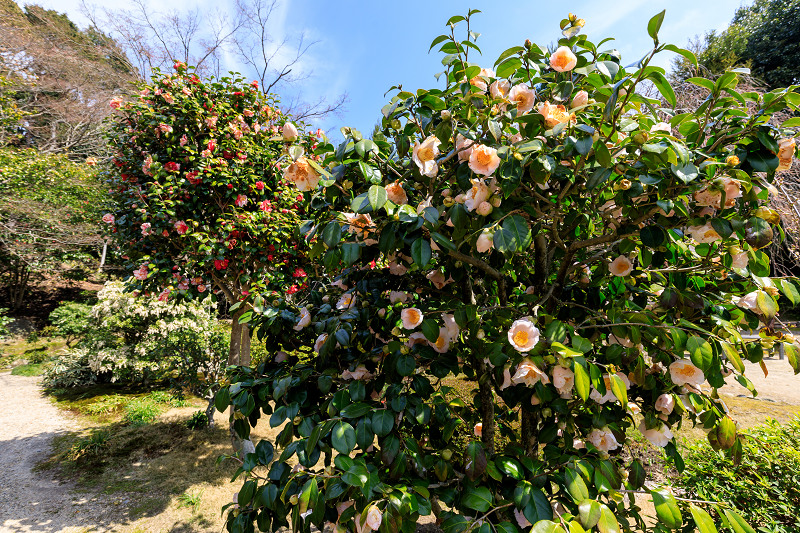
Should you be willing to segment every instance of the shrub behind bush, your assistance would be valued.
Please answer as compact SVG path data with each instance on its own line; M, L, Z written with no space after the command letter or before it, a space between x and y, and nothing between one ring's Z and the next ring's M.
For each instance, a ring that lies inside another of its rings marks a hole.
M800 418L796 418L784 426L771 419L763 426L751 430L749 438L743 440L743 451L741 463L737 465L725 454L715 451L704 441L689 445L684 457L686 466L679 483L699 499L713 501L727 502L740 511L747 521L761 531L790 533L800 530L800 521L797 516L797 509L800 505Z

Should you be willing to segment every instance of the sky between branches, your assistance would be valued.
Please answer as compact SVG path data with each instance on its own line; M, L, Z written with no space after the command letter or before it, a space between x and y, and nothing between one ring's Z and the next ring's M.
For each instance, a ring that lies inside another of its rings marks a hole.
M293 90L309 101L328 94L333 97L343 92L349 94L349 102L340 117L330 117L316 124L338 137L334 129L344 125L352 126L368 134L380 117L380 109L392 95L383 96L389 87L400 84L407 90L440 87L433 75L443 70L440 53L427 51L433 38L448 31L444 23L451 16L476 7L484 12L474 17L471 29L482 34L478 41L484 56L469 59L489 68L501 52L528 39L545 47L560 38L559 21L571 12L586 20L584 31L594 43L609 36L617 39L602 48L618 48L626 65L635 62L653 46L645 28L649 18L663 9L668 10L659 34L662 41L685 47L690 38L727 27L737 8L750 2L739 0L585 0L568 2L510 1L502 3L480 0L468 2L433 0L408 0L404 2L337 0L284 0L270 22L276 40L305 31L311 39L319 41L304 58L300 68L313 71L314 75ZM31 2L66 14L82 28L88 21L81 13L80 0L38 0ZM149 0L155 13L168 7L179 10L208 4L200 0ZM127 0L96 0L94 4L111 9L126 8ZM672 53L657 56L656 64L668 69ZM230 54L230 68L235 68L235 58ZM214 2L218 9L226 2ZM293 94L284 94L283 99L288 100Z

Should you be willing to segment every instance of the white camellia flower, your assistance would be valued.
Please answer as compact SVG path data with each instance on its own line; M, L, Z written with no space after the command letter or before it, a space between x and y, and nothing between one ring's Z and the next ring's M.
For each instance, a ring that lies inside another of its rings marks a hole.
M670 378L675 385L685 385L698 386L705 381L705 376L701 369L692 364L689 360L684 359L680 359L669 365Z
M295 125L290 122L288 122L283 125L282 131L283 139L286 141L292 141L297 140L299 134L298 130Z
M390 291L389 298L391 304L395 304L396 302L404 303L410 299L410 295L406 292L402 291Z
M514 321L508 332L508 338L510 343L518 352L528 352L539 342L540 336L540 332L528 316Z
M398 205L404 205L408 203L408 199L407 194L404 189L402 185L399 181L395 181L395 182L388 185L386 187L387 196L388 200Z
M532 359L525 358L519 364L515 373L511 378L511 382L514 384L523 384L529 387L533 386L540 381L546 385L550 382L549 377L533 363Z
M623 255L620 255L610 263L609 270L613 275L621 277L627 276L631 273L633 269L633 265L629 258Z
M526 85L520 84L512 87L508 95L508 100L512 103L517 105L517 112L519 116L526 113L533 109L535 100L535 92Z
M474 173L485 176L490 176L496 171L499 166L501 161L496 149L480 144L472 148L469 160L468 166Z
M442 316L443 321L448 334L451 340L457 339L460 332L460 329L455 320L454 315L445 313L443 313Z
M599 391L593 387L590 393L590 398L599 404L604 404L608 402L615 402L619 400L612 391L610 375L605 373L603 376L606 393L602 396ZM622 380L626 390L630 389L630 379L622 373L615 374Z
M300 309L300 317L297 323L293 328L295 331L299 331L309 325L311 321L311 315L307 308L305 307Z
M401 311L401 316L402 324L405 329L410 330L414 329L422 323L423 319L423 315L418 308L406 308Z
M471 140L464 137L459 133L456 137L455 149L457 150L458 156L459 161L469 161L470 156L472 152L473 148L476 144L476 141Z
M667 426L663 424L656 428L649 429L647 428L644 420L642 420L638 428L642 435L655 445L663 448L671 441L674 435Z
M449 350L451 339L449 334L447 328L441 327L437 338L435 342L429 342L430 346L438 353L445 353Z
M595 446L599 450L606 453L616 449L619 447L619 443L611 431L606 428L602 429L593 429L588 435L586 440Z
M673 395L669 394L661 394L658 398L655 404L655 409L661 413L665 415L670 415L673 411L675 404L675 400Z

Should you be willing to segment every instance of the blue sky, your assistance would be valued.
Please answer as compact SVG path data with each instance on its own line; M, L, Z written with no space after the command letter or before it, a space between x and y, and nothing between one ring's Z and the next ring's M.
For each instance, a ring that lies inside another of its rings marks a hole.
M666 7L667 13L660 33L661 41L686 46L689 39L713 29L722 30L728 25L737 8L751 2L740 0L664 0L556 1L472 1L408 0L403 2L339 0L284 0L272 22L274 35L291 37L302 31L318 42L304 58L303 68L313 71L314 76L295 89L312 101L322 95L348 93L349 101L341 117L334 117L314 125L330 131L347 124L368 133L380 118L380 109L389 98L383 96L389 87L402 83L405 90L438 87L433 75L442 70L440 53L427 51L433 38L446 31L445 22L453 14L465 14L470 7L483 10L473 18L472 29L482 34L478 41L484 55L474 61L490 68L499 53L528 39L544 47L557 41L560 35L558 24L571 11L587 21L584 31L594 43L608 36L617 39L605 46L616 48L622 53L624 65L640 58L653 44L646 31L647 20ZM81 26L86 22L80 13L80 0L38 0L39 5L66 13ZM169 5L175 9L209 4L198 0L170 0ZM96 4L110 8L125 7L126 0L96 0ZM655 62L668 69L672 53L665 53ZM164 8L164 1L148 0L155 12ZM215 7L223 6L226 2L214 2Z

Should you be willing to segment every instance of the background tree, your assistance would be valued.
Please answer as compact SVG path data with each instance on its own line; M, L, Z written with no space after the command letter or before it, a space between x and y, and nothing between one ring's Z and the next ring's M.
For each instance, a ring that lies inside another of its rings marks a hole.
M95 28L81 30L64 15L33 5L26 6L23 11L11 0L0 0L0 69L11 85L0 88L5 98L12 97L20 109L26 113L23 129L26 143L44 152L68 152L74 157L98 156L105 153L105 144L100 127L109 112L108 102L116 95L127 92L134 73L125 56L113 40Z
M5 295L13 310L18 310L23 306L30 282L45 276L69 275L82 277L96 269L99 249L102 244L102 234L99 224L99 218L107 201L107 188L97 179L95 166L69 161L65 155L41 154L32 149L7 149L0 149L0 278L5 286Z
M273 356L256 368L240 368L217 396L218 407L235 409L235 428L244 438L263 416L281 430L273 442L260 441L253 453L240 456L244 480L228 515L228 531L276 530L290 522L295 530L326 527L339 531L415 531L419 516L435 514L444 531L516 532L716 530L711 515L741 525L736 512L715 505L679 503L669 490L645 487L646 466L622 453L637 429L683 467L671 430L687 418L707 431L712 446L735 456L743 449L735 423L716 393L731 376L748 385L743 359L759 363L767 346L784 341L790 365L800 372L800 346L781 332L777 295L800 301L797 281L771 278L767 254L779 216L765 204L776 170L793 159L795 128L770 125L771 113L800 106L800 95L788 88L762 95L739 91L736 72L700 82L710 93L703 106L681 112L664 70L650 64L655 53L673 51L692 59L692 53L658 41L663 11L648 23L653 51L630 70L577 32L581 24L574 16L564 20L557 50L547 50L529 42L506 50L489 69L479 59L471 12L447 21L448 32L432 42L445 56L444 89L398 91L382 110L381 131L370 140L346 127L341 145L322 144L317 150L330 174L304 195L312 218L302 228L315 257L335 281L272 303L256 320L269 332ZM646 523L638 506L623 497L640 491L653 497L657 524ZM308 190L299 149L285 177ZM664 101L636 91L645 80L655 85ZM752 342L739 335L742 327L758 328L762 337Z

